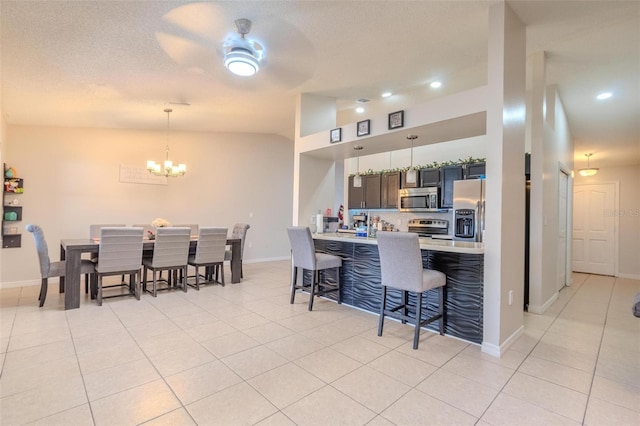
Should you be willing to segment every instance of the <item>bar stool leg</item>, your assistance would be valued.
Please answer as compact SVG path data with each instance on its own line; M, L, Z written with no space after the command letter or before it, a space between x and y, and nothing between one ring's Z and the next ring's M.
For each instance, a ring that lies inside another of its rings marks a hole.
M317 269L316 271L312 271L312 275L311 279L312 279L310 295L308 310L312 311L316 287L316 284L319 278L319 272Z
M446 309L445 311L446 291L446 285L440 288L440 293L439 291L440 299L440 315L441 315L439 327L439 331L440 335L444 335L445 321L445 315Z
M291 293L290 304L293 304L295 299L295 294L297 287L297 279L298 271L297 267L294 266L292 271L291 284Z
M378 336L382 336L384 321L384 320L386 305L387 287L383 285L382 288L382 297L380 309L379 323L378 330Z
M419 340L420 332L421 315L422 307L422 299L423 293L417 293L416 311L415 318L415 326L414 335L413 350L418 349Z
M409 303L408 291L404 290L403 291L403 314L406 318L408 315L408 301ZM407 320L406 319L402 319L401 322L402 324L406 324L407 322Z

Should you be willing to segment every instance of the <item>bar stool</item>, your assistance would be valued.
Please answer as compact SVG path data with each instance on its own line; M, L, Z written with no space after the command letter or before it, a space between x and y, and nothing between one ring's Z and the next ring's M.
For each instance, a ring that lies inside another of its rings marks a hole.
M382 284L382 296L378 332L378 336L382 335L385 315L400 320L404 323L411 322L415 325L413 350L418 349L420 328L436 320L440 320L439 329L440 335L444 335L445 315L446 275L441 272L423 268L420 247L417 233L379 231L377 235L377 239L380 259ZM421 319L423 311L422 301L423 293L440 287L439 313L425 320ZM402 304L389 309L386 308L387 287L403 291ZM408 292L416 293L415 315L412 319L408 314L409 301Z
M308 310L312 311L314 296L319 296L334 291L338 291L338 303L341 304L340 285L340 269L342 265L342 259L338 256L320 253L316 253L309 227L288 227L287 229L292 251L293 272L291 286L291 297L290 304L294 303L296 289L304 289L303 285L298 286L297 282L298 268L300 268L312 271L310 295ZM336 268L336 285L328 289L325 284L320 285L320 271L324 271L331 268Z

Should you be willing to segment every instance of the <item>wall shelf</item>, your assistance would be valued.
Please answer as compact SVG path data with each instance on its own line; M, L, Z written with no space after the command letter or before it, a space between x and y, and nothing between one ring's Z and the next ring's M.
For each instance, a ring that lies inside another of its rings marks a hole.
M6 173L9 168L4 163L3 172L4 181L3 194L2 229L2 248L16 248L21 247L21 235L18 231L20 227L19 222L21 222L23 209L19 204L19 196L24 192L24 183L23 179L15 177L7 177Z

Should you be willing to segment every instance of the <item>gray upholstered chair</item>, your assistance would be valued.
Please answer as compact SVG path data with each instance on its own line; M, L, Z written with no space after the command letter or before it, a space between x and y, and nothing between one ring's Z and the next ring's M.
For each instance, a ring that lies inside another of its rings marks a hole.
M97 278L97 288L92 290L96 297L98 306L101 306L104 298L116 297L126 295L132 295L140 300L140 272L142 260L143 242L143 227L101 227L100 234L98 261L95 267ZM130 275L129 283L122 281L117 285L103 286L103 277L115 275ZM128 287L130 293L104 296L103 289L113 287Z
M189 256L187 264L195 267L195 282L194 287L199 290L201 276L198 269L203 266L207 270L205 283L215 282L212 278L215 272L215 279L217 282L219 274L221 275L220 283L224 286L224 268L225 252L227 236L227 228L204 227L199 229L198 237L198 241L195 254Z
M186 227L163 227L157 229L155 240L153 255L151 258L143 258L143 282L144 290L147 291L148 277L148 271L152 270L152 289L151 293L156 297L159 283L166 283L167 288L177 285L178 279L179 281L177 272L180 271L180 276L182 283L183 291L187 291L186 279L187 275L187 265L190 241L190 228ZM159 279L155 272L167 270L169 275L166 280ZM171 275L173 272L173 280Z
M243 257L244 249L247 230L251 227L249 224L242 223L238 223L234 225L231 235L231 238L237 238L241 239L241 260ZM232 253L231 249L226 249L225 254L225 261L230 261L232 258ZM241 263L240 277L243 278L243 268Z
M378 336L382 335L385 315L400 320L404 323L408 320L415 325L413 349L418 349L420 328L440 318L439 330L441 335L444 335L445 313L446 275L438 271L423 268L422 257L417 233L380 231L377 235L377 240L381 267L382 293L378 332ZM440 287L439 313L423 321L423 292ZM402 291L401 305L389 309L386 308L387 288L398 289ZM412 319L408 314L409 301L408 292L416 293L415 313Z
M39 306L42 307L46 300L48 285L48 278L65 276L66 265L66 261L57 261L51 262L48 253L48 248L43 231L38 225L28 224L25 229L32 234L34 238L39 260L41 277L41 288L39 296ZM85 275L85 281L91 275L95 274L94 263L87 259L82 259L81 264L80 272Z
M298 269L313 271L312 272L309 303L308 310L311 311L313 307L314 296L319 296L330 292L337 291L337 301L341 304L340 283L340 269L342 265L342 259L338 256L315 252L315 248L309 227L288 227L287 229L292 251L292 264L293 268L291 286L291 296L290 303L293 304L295 299L295 293L297 289L302 290L308 288L303 285L297 285ZM320 271L326 272L327 269L336 269L336 286L325 283L320 285Z

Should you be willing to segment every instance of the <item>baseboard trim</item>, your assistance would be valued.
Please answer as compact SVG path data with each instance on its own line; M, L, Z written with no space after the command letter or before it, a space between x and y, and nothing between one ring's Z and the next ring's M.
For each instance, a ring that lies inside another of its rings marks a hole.
M538 314L542 314L548 310L553 303L557 300L559 296L559 292L556 292L549 300L542 305L535 305L529 304L528 308L528 312L531 313Z
M640 274L634 274L618 273L617 277L619 278L632 279L636 280L640 280Z
M519 337L523 334L525 329L524 325L522 325L500 345L496 345L488 342L483 342L481 346L481 351L489 355L499 358L510 348L517 339Z

